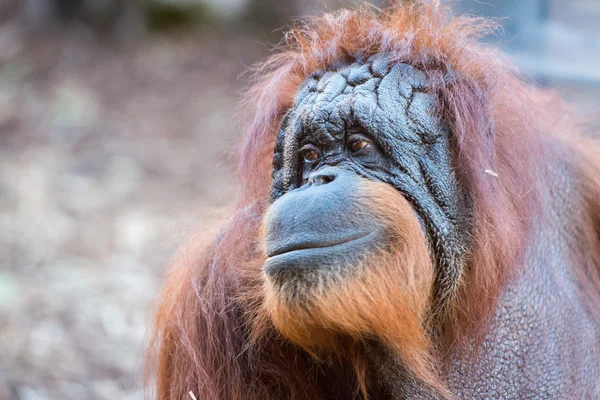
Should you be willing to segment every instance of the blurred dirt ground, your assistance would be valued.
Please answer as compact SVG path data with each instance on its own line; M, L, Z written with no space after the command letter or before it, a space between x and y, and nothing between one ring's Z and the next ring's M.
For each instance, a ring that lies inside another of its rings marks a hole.
M200 229L215 220L236 195L231 152L239 133L231 115L244 80L238 78L247 65L265 56L267 47L248 37L229 37L205 33L145 38L142 42L119 44L101 41L81 30L28 39L18 28L0 28L0 400L85 399L142 399L142 352L151 302L156 297L164 270L176 248L192 229ZM560 92L589 111L598 110L600 89L584 84L557 84Z
M0 46L0 349L0 399L141 399L142 346L146 331L150 304L157 294L162 274L178 244L184 243L186 233L211 222L236 195L232 177L234 168L230 150L236 143L237 131L232 114L243 79L238 79L246 65L266 55L266 47L247 37L225 38L200 33L184 36L158 37L118 46L100 41L82 31L46 35L32 39L21 38L19 31L0 30L0 42L5 39L11 46Z

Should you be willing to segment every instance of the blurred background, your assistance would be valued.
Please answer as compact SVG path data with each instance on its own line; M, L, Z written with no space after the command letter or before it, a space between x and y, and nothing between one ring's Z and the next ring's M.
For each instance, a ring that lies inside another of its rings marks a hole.
M340 1L295 0L0 0L0 400L87 399L142 399L142 349L152 303L169 260L191 230L201 229L219 216L236 195L231 150L240 136L232 115L238 95L247 83L246 68L264 57L282 37L283 28L290 19L341 7ZM538 85L552 88L593 116L600 112L600 0L468 0L455 2L458 11L503 19L504 37L487 39L511 54L524 71L531 73Z

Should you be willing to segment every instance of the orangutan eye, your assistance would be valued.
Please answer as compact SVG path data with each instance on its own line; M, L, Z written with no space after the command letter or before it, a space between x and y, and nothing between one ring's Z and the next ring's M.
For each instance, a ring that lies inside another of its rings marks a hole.
M362 137L359 137L355 138L351 138L348 146L351 152L355 153L370 145L369 141Z
M300 151L302 157L305 162L313 162L319 159L321 155L319 151L315 147L311 145L308 145L303 147Z

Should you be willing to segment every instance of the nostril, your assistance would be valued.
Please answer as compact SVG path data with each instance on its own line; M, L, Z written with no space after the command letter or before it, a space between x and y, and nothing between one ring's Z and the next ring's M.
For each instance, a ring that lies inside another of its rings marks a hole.
M333 175L324 175L321 177L322 183L326 184L332 182L335 178L335 176Z
M315 180L317 184L327 184L333 181L336 178L332 175L318 175Z
M318 172L311 174L308 181L309 185L317 186L326 184L330 183L335 180L336 175L335 174L335 173L323 171L324 172Z

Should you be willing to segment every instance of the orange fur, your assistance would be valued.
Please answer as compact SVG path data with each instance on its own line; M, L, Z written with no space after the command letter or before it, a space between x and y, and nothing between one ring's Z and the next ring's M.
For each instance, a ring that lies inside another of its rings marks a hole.
M358 197L363 203L363 209L374 213L381 226L386 227L386 234L393 246L393 251L379 249L365 256L357 265L349 266L349 276L336 277L329 281L321 282L316 288L307 288L306 302L288 301L285 288L277 288L266 281L264 307L268 317L263 321L271 321L285 336L311 353L343 354L349 343L359 347L364 340L370 337L378 338L397 352L408 369L418 378L430 385L441 388L431 357L432 346L426 327L426 315L429 307L434 273L428 250L427 243L412 209L407 201L394 189L388 185L366 181ZM360 382L362 388L366 387L366 382Z
M333 386L358 386L365 394L369 379L362 347L365 334L373 334L385 340L419 378L433 386L441 386L436 371L444 366L443 354L459 350L462 342L483 334L505 284L519 271L524 248L540 210L540 186L544 184L547 160L566 159L566 154L580 153L582 147L560 133L575 131L569 122L561 118L563 107L554 97L535 91L520 78L509 61L496 50L477 44L478 38L496 27L485 20L453 16L439 1L422 1L406 6L393 6L380 11L368 9L335 12L290 31L284 48L256 69L256 80L243 101L244 140L240 155L241 198L234 214L214 243L195 238L183 249L167 279L160 303L148 367L151 375L157 370L157 390L159 399L183 399L191 389L199 399L264 399L275 398L316 399L324 397L331 380L323 384L322 379L336 377ZM426 73L436 96L439 116L451 126L456 175L474 200L474 228L469 264L449 307L432 316L425 313L430 303L432 269L421 232L402 196L378 187L369 208L379 207L379 217L393 221L398 245L390 254L377 253L349 281L317 294L309 312L296 308L282 307L273 290L263 285L259 223L268 203L274 142L283 115L291 105L298 86L309 73L355 56L365 57L383 52L398 62L410 63ZM579 162L579 183L583 196L580 220L587 221L581 239L588 251L581 256L580 274L587 303L597 312L600 256L600 169L588 160ZM317 362L306 352L335 353L334 358L346 354L355 369L349 373L334 359ZM486 168L497 172L497 178L485 173ZM301 347L281 337L280 331Z
M519 261L530 224L538 207L536 161L545 159L542 133L557 128L550 124L557 119L545 111L548 100L531 92L516 76L511 64L499 52L479 45L475 39L495 28L489 21L465 17L449 18L451 12L436 1L391 8L378 12L365 8L358 11L340 11L293 30L287 35L289 50L274 55L258 69L259 76L256 86L249 92L245 102L251 117L246 119L249 128L245 144L246 152L239 167L245 192L252 195L265 194L270 180L270 170L256 165L263 157L250 158L249 154L261 154L272 147L281 114L290 107L296 87L310 73L351 57L385 53L395 61L409 63L426 72L439 99L438 110L441 118L450 123L456 148L456 166L459 179L475 199L475 243L472 254L472 263L478 265L464 279L453 304L440 315L449 344L480 325L496 303L500 289L506 281L512 266ZM498 179L485 174L486 168L498 172ZM520 149L520 157L513 157L515 147Z

